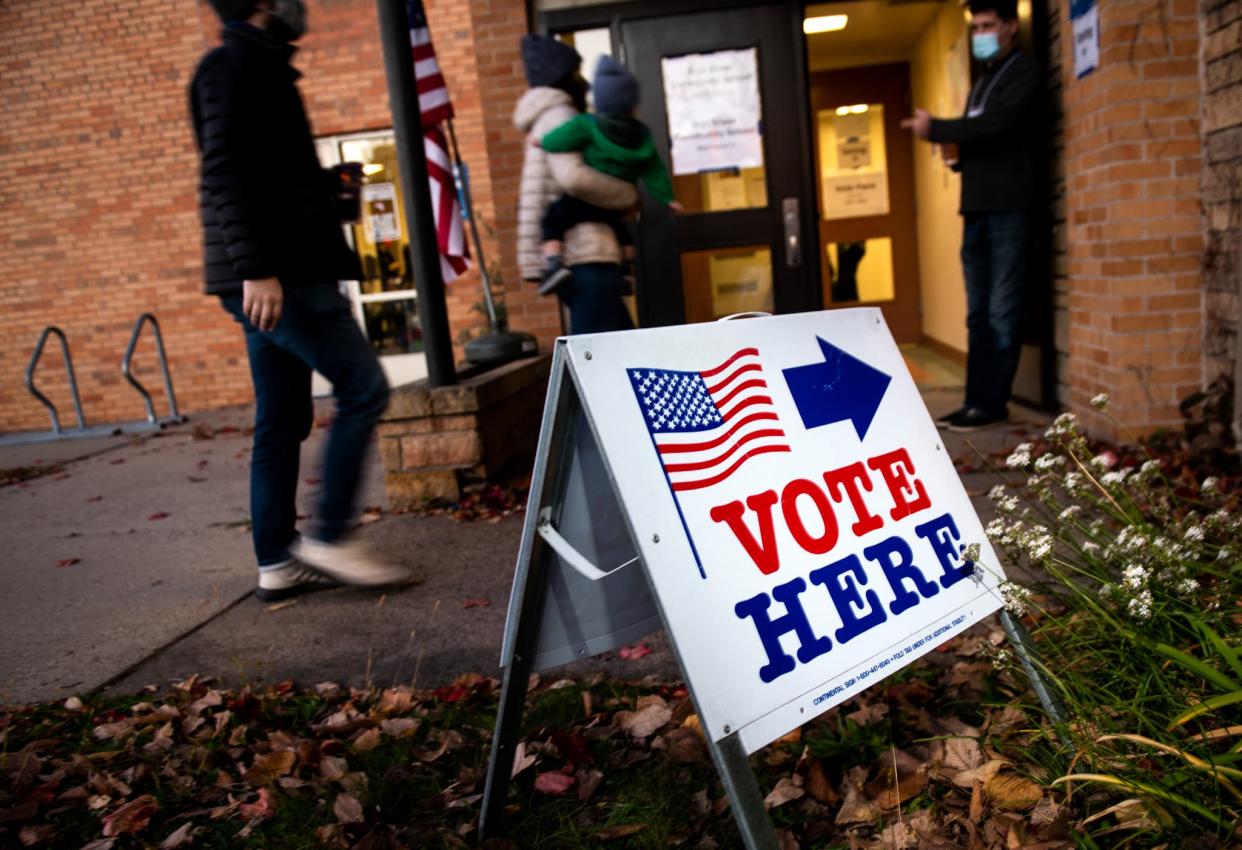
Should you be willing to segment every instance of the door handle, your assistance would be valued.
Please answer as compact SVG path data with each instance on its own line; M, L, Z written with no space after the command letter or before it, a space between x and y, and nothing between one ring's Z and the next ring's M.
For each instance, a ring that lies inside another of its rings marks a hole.
M788 197L783 199L782 204L786 263L788 267L799 267L802 262L802 253L800 227L799 200L795 197Z

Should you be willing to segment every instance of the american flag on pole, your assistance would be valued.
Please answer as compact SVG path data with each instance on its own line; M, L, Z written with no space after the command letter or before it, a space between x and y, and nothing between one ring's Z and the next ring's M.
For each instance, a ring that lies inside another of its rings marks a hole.
M446 283L463 274L470 266L461 213L453 176L452 162L441 123L453 118L453 109L443 75L439 68L421 0L407 0L407 13L424 138L424 143L443 279Z
M701 372L654 369L629 369L629 377L674 496L680 492L709 488L727 479L751 458L764 454L791 451L768 390L757 348L741 348L719 365Z

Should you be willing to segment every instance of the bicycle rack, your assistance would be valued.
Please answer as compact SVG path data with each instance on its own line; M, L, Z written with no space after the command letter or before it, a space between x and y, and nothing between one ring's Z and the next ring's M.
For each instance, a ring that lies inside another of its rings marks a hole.
M42 355L45 344L50 335L55 334L59 342L67 374L79 430L86 430L85 420L66 335L56 326L48 326L42 332L38 339L25 373L25 386L36 399L47 408L51 421L52 433L57 436L63 434L56 407L34 384L34 373Z
M51 421L51 429L47 431L23 432L0 435L0 445L13 445L54 441L63 438L117 436L127 433L138 433L161 429L167 425L185 422L189 418L178 411L164 344L158 322L152 313L143 313L136 322L121 363L121 371L126 380L142 397L146 410L146 419L141 421L87 427L66 336L58 327L48 326L40 334L25 373L25 387L48 410ZM35 386L34 375L48 338L53 335L57 337L62 351L78 425L73 429L63 429L55 405ZM169 417L161 420L156 416L151 395L132 374L131 363L143 326L148 322L152 325L165 388L169 404Z
M152 313L143 313L136 322L122 360L121 371L128 383L142 396L146 410L146 422L159 429L165 424L185 422L187 418L179 413L174 392L161 331L157 320ZM165 390L169 405L169 417L161 421L156 416L153 403L150 394L132 374L131 369L132 358L143 327L148 321L151 325L154 333Z

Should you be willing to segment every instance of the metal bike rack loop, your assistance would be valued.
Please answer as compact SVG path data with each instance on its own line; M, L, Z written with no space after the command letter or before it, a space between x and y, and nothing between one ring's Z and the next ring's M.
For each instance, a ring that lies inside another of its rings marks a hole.
M156 416L151 395L131 373L131 361L144 324L149 322L153 329L163 381L169 405L169 417L165 422L180 423L186 420L178 411L173 385L159 323L152 313L143 313L136 322L122 360L121 369L123 375L129 383L142 397L145 405L147 422L158 427L161 423Z
M61 435L62 431L56 407L34 384L34 374L48 337L54 334L58 339L64 361L79 430L86 428L84 415L66 336L57 326L47 326L42 332L38 339L25 373L25 386L36 399L47 408L51 421L53 435Z

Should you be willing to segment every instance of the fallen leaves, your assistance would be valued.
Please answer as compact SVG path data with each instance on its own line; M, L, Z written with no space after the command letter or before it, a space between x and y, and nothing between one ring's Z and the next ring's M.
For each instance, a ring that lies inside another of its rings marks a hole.
M646 644L641 642L630 646L622 646L618 652L619 657L628 660L636 660L652 653L652 649Z
M477 822L497 697L496 680L470 674L438 689L358 690L325 681L304 691L290 683L228 692L192 676L163 699L148 694L122 701L75 697L39 709L48 720L23 738L24 715L0 705L0 846L144 847L177 848L280 842L263 832L300 827L298 846L373 848L478 846ZM1028 770L1021 752L1037 724L1016 707L974 707L968 721L956 716L961 663L991 639L974 635L928 657L929 674L871 689L774 742L752 759L781 848L847 847L865 850L1060 848L1076 816ZM598 676L588 680L532 678L525 739L515 747L509 813L520 830L524 817L554 818L575 832L577 847L638 844L706 849L731 846L720 825L729 818L729 802L715 776L702 725L683 685L652 680L626 684ZM652 777L659 777L660 806L638 803ZM311 811L306 824L289 825Z
M159 808L153 795L147 794L141 796L122 806L103 818L103 836L109 837L140 832L148 826L151 818Z
M289 751L282 751L267 754L257 757L252 766L243 776L246 782L253 786L259 787L271 784L279 777L287 775L291 772L296 761L296 755Z
M72 557L58 560L55 567L62 568L76 565L81 562L81 559L76 557Z

